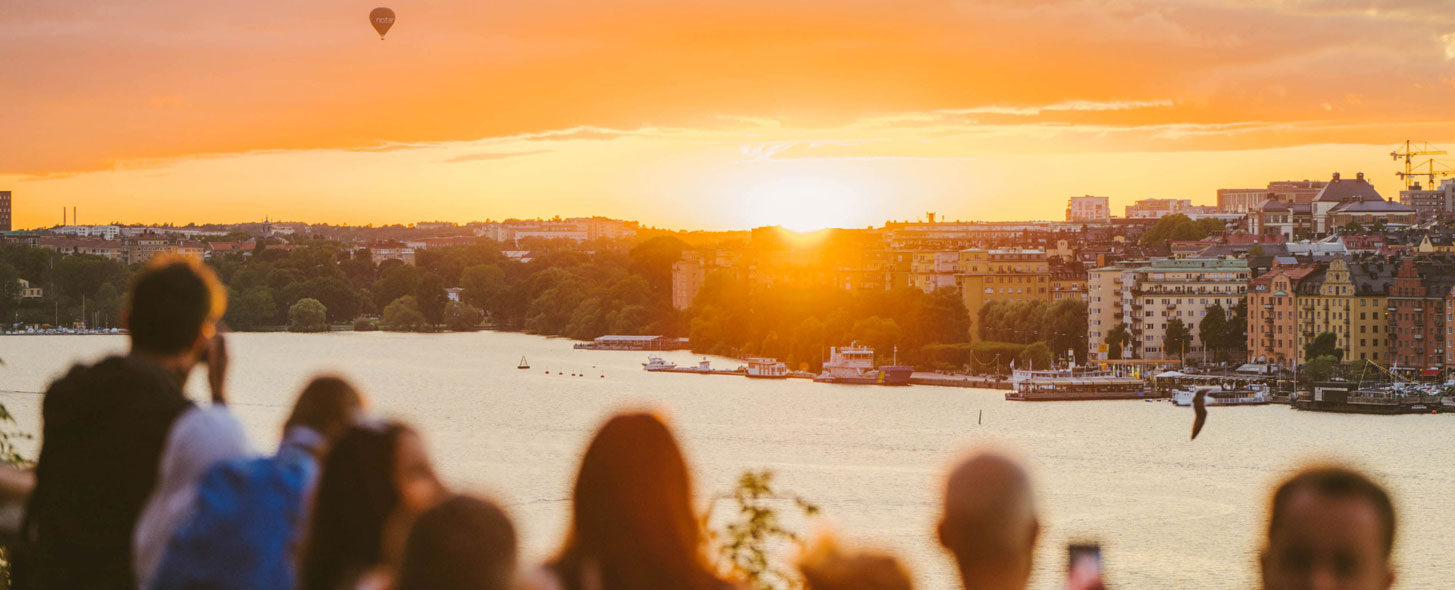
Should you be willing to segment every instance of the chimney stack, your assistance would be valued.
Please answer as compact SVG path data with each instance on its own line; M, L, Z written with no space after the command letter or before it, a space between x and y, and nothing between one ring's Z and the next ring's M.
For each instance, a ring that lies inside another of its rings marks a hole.
M1361 182L1364 180L1364 173L1359 171L1356 175L1357 180Z
M76 213L76 208L74 205L72 208L71 222L74 224L78 224L78 219Z
M67 211L65 207L63 205L62 209L63 213L63 221L62 225L63 227L67 225L68 225L67 218Z
M1340 180L1340 175L1337 171L1333 173L1332 181L1337 182Z

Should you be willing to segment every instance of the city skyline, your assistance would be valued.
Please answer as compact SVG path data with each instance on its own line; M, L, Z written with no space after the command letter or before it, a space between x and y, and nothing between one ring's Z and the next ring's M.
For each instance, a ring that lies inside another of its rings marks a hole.
M0 146L0 187L16 192L15 226L52 225L56 206L78 205L87 220L238 221L264 217L351 224L563 215L605 215L662 227L732 229L778 224L795 228L858 227L933 210L950 219L1056 219L1070 195L1108 195L1115 209L1141 198L1183 198L1209 204L1216 190L1364 172L1387 197L1402 187L1387 152L1405 138L1455 145L1455 19L1414 0L1366 6L1329 0L1265 3L1236 0L1190 0L1171 7L1154 2L906 3L681 3L641 0L606 6L560 1L511 6L451 2L396 6L399 23L381 43L357 6L342 2L213 6L174 1L116 10L90 4L16 6L0 29L0 52L18 57L0 76L7 93L7 142Z

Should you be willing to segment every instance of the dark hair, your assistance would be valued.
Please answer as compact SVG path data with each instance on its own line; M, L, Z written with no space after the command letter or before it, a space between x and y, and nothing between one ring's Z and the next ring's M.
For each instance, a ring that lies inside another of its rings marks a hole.
M335 376L321 376L313 379L300 394L285 424L285 431L295 426L304 426L312 429L323 435L330 443L337 441L355 421L355 417L362 406L362 397L353 386L343 379Z
M1282 524L1288 503L1297 492L1305 490L1333 499L1354 499L1366 501L1374 508L1381 522L1383 556L1388 559L1392 552L1396 530L1396 519L1393 504L1386 491L1367 477L1355 471L1341 467L1330 466L1305 469L1286 481L1278 487L1273 496L1268 534L1270 538Z
M579 590L586 563L598 568L602 590L635 590L645 588L671 588L675 590L694 590L724 586L710 570L703 555L700 522L691 505L691 482L683 456L670 430L658 417L647 413L631 413L614 416L597 433L584 455L573 495L571 528L564 546L551 566L567 590Z
M517 559L517 540L514 527L505 513L493 503L465 495L459 495L446 500L422 514L414 524L408 536L395 590L504 590L510 587L514 577Z
M300 589L305 590L336 590L381 561L383 531L386 521L400 500L393 473L399 438L410 431L407 426L392 422L384 424L364 424L351 426L326 457L320 476L310 529L300 563Z
M202 332L205 325L217 322L223 315L226 305L226 293L213 272L194 258L177 255L160 255L153 258L133 279L126 302L126 322L133 348L143 351L162 354L174 354L187 350Z

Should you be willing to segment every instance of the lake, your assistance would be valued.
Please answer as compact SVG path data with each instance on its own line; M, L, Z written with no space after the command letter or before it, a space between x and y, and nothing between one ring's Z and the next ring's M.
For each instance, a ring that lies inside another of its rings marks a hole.
M1044 524L1033 588L1060 589L1067 541L1100 541L1110 582L1122 588L1255 588L1257 557L1270 489L1280 479L1310 460L1339 460L1367 470L1389 485L1401 514L1397 556L1401 589L1447 588L1455 569L1447 553L1455 544L1449 497L1455 488L1454 415L1363 416L1298 412L1283 406L1215 408L1199 440L1188 442L1192 411L1163 402L1122 401L1041 403L1007 402L998 391L918 386L893 388L643 372L646 353L572 350L571 341L518 334L483 332L464 334L231 334L231 402L259 448L271 452L293 398L310 376L329 371L349 377L370 399L373 412L409 421L421 429L441 474L454 488L490 494L506 505L518 524L526 557L545 558L562 539L577 462L590 435L611 412L622 408L656 407L669 416L686 450L701 498L730 491L738 475L748 469L773 469L779 486L821 505L823 516L811 522L788 521L804 532L829 528L844 539L890 550L909 564L923 590L958 588L951 564L933 541L940 483L949 464L968 449L994 444L1025 457L1037 486ZM39 433L39 392L70 365L126 349L124 336L0 336L0 397L24 431ZM194 398L207 399L200 371L188 385ZM681 366L701 359L686 351L663 354ZM712 358L717 368L737 367L734 359ZM528 356L532 370L515 369L521 355ZM21 445L33 457L36 441Z

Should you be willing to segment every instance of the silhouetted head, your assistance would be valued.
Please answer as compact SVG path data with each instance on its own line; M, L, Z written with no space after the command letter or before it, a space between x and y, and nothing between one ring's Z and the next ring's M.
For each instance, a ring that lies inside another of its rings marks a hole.
M160 255L155 257L133 278L122 312L122 325L128 329L134 351L160 356L189 355L194 362L215 332L217 323L225 313L226 293L213 272L194 258L175 255Z
M1029 579L1039 528L1029 477L1015 461L994 453L979 453L960 463L950 474L945 488L944 513L938 527L939 541L954 557L967 588L1024 588Z
M710 573L702 553L702 538L698 518L691 505L691 483L684 457L668 427L657 416L646 413L631 413L614 416L597 433L583 457L573 496L572 526L565 546L553 566L569 590L578 590L583 575L600 576L602 590L633 590L643 588L670 588L686 590L716 587L721 583Z
M391 422L382 424L361 424L350 427L326 457L318 484L311 525L300 567L300 587L304 590L333 590L345 586L362 573L385 562L386 528L402 513L418 514L435 503L442 491L415 432L403 424Z
M816 541L799 561L799 568L804 578L806 590L911 590L913 585L905 568L892 556L874 551L851 552L843 551L833 538L825 536Z
M353 386L342 378L334 376L323 376L312 379L300 394L284 427L285 431L295 426L304 426L322 434L330 444L336 443L357 420L363 405L363 398Z
M495 504L468 496L458 495L444 501L420 515L409 532L395 590L506 590L512 587L517 563L517 541L514 527L504 512Z
M1302 471L1280 485L1273 495L1266 546L1261 554L1263 585L1266 590L1284 590L1314 588L1335 588L1353 590L1386 590L1393 585L1394 575L1391 560L1396 530L1396 519L1393 504L1388 495L1379 485L1360 473L1341 467L1316 467Z

